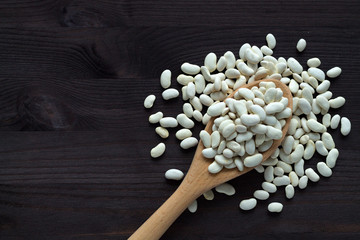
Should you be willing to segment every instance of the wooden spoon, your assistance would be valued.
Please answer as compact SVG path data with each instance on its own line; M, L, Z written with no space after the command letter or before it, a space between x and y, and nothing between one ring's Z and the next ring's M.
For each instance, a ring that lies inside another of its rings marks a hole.
M156 240L160 238L171 225L190 204L205 192L219 185L246 173L253 169L244 166L244 170L239 172L238 168L230 169L223 168L218 174L211 174L208 170L208 165L212 162L202 156L202 150L205 148L200 140L191 165L186 176L178 188L160 208L130 236L129 240ZM289 99L288 105L292 110L292 95L288 87L279 81L271 79L265 79L267 80L256 81L241 87L250 89L254 86L258 86L260 82L274 82L276 86L283 91L283 96ZM282 129L283 135L281 139L275 140L272 146L267 151L263 153L263 161L269 158L281 143L287 132L291 118L291 115L286 121L285 125ZM211 133L212 126L215 118L212 118L208 123L205 128L207 132ZM233 97L236 91L235 91L228 97Z

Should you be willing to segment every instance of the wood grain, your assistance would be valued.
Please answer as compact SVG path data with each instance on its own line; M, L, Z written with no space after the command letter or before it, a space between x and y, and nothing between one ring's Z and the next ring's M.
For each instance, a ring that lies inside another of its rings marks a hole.
M184 60L201 65L206 54L213 50L218 56L229 50L237 53L241 44L247 42L260 46L265 43L265 35L270 31L278 38L274 56L294 56L305 66L307 59L315 56L321 58L323 71L338 65L344 70L340 77L331 81L334 96L346 96L346 106L330 112L351 118L353 132L347 137L341 137L339 130L330 131L341 154L332 177L310 185L304 190L297 190L294 199L286 200L282 189L252 211L244 213L238 207L240 200L252 196L253 191L260 188L262 180L255 171L231 181L237 192L233 198L216 193L214 202L199 198L199 210L194 214L185 211L161 239L238 239L240 235L244 239L359 239L360 233L359 147L360 83L358 79L358 65L360 58L358 43L360 39L359 20L360 2L351 0L339 1L193 1L170 1L61 0L53 1L26 0L5 0L0 2L0 153L0 239L126 239L175 190L178 184L164 179L162 174L170 168L188 169L195 150L182 151L173 135L177 129L170 130L171 137L165 140L167 150L163 157L153 161L149 156L149 150L161 140L147 120L149 114L161 110L168 116L175 116L181 109L182 100L162 101L159 80L160 73L167 68L172 70L175 77L180 71L180 65ZM270 200L284 202L284 210L280 215L268 214L266 208ZM144 97L153 92L157 97L154 109L146 110L142 106ZM296 53L295 44L300 37L308 41L307 49L302 54ZM316 155L307 165L313 167L324 157ZM194 135L202 129L200 125L195 128Z

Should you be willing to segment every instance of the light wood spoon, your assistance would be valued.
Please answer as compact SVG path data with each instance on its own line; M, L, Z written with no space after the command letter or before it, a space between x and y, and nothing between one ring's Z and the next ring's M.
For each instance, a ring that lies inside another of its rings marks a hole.
M129 240L156 240L160 238L172 224L190 204L205 192L219 185L246 173L253 169L244 166L244 170L239 172L238 168L230 169L223 168L218 174L211 174L208 170L208 165L212 162L202 156L202 150L205 148L200 140L191 165L185 178L177 189L159 209L130 236ZM256 81L241 87L250 89L254 86L258 86L260 82L274 82L276 86L283 91L283 96L288 98L288 107L292 108L292 95L288 87L279 81L271 79L265 79L267 80ZM273 145L267 151L263 153L263 161L269 158L281 143L287 132L291 118L291 115L286 121L286 123L282 130L283 134L282 138L274 141ZM207 132L211 133L212 126L215 118L212 118L208 123L205 128ZM228 97L233 97L236 91L235 91Z

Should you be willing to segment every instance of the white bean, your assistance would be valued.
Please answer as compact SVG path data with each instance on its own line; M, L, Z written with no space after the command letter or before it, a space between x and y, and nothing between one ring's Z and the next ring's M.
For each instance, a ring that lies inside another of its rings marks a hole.
M312 181L315 182L319 181L320 178L318 174L311 168L307 168L305 171L306 176Z
M320 174L325 177L330 177L332 174L332 170L323 162L318 162L317 165L317 169Z
M161 86L165 89L170 87L171 83L171 71L167 69L163 71L160 77L160 82Z
M235 66L236 60L235 56L231 51L227 51L224 55L225 58L227 63L226 65L226 69L234 68Z
M260 48L263 54L266 55L272 55L273 53L273 52L270 48L266 46L263 46Z
M246 157L244 160L244 165L247 167L254 167L260 164L263 159L263 158L262 154L258 153L256 154L255 154L251 156Z
M183 140L182 140L180 144L181 148L186 149L190 149L188 148L194 147L198 144L198 140L194 137L189 137L187 138Z
M214 81L214 90L216 91L220 91L221 89L221 80L219 76L215 76Z
M275 176L279 176L280 177L284 175L284 170L280 167L276 167L275 166L274 171Z
M313 140L309 140L306 145L306 147L304 151L304 156L303 156L305 160L309 160L314 154L316 149L315 146L315 142L314 144Z
M292 93L295 94L298 92L299 88L299 84L293 79L291 79L289 84L289 88Z
M206 200L213 200L214 198L214 194L212 190L208 190L210 191L205 192L203 195Z
M271 126L267 126L267 130L266 135L267 136L272 139L277 140L281 139L282 137L282 131Z
M218 164L216 161L212 161L214 162L210 164L208 168L208 171L211 173L215 174L219 172L223 169L223 165Z
M266 191L270 193L275 193L277 190L277 188L275 184L267 182L263 182L262 184L262 188Z
M271 140L265 141L266 137L265 138L263 144L262 143L259 147L258 145L258 151L260 152L264 152L268 150L272 145L273 144L273 140Z
M235 124L231 123L232 124L227 124L229 125L225 126L222 132L222 134L224 138L228 138L229 136L235 132Z
M290 184L290 179L289 177L284 175L284 176L279 177L275 177L273 183L277 186L284 186Z
M177 78L177 82L182 85L186 86L189 82L193 82L195 80L194 77L182 74L180 74Z
M298 102L298 105L299 107L305 115L308 115L311 111L312 108L309 102L304 98L300 98Z
M153 148L152 147L150 154L151 152L151 157L153 158L157 158L161 156L165 151L166 148L164 143L160 143L157 145Z
M323 156L327 156L328 155L328 151L325 146L323 142L319 140L315 142L316 151L321 155Z
M261 61L261 57L251 48L247 48L245 51L245 57L249 63L253 64L257 64Z
M303 157L304 153L304 146L302 144L298 144L295 149L290 155L292 162L295 163L299 161Z
M277 202L273 202L269 204L268 207L268 211L270 212L274 212L278 213L282 211L283 207L283 205L281 203Z
M178 117L176 119L177 121L182 127L187 128L189 129L194 127L194 125L195 125L193 121L184 114L182 113L176 116Z
M209 159L213 158L217 155L217 151L215 149L211 148L205 148L207 149L203 149L202 152L202 153L205 158L209 158Z
M197 200L196 200L194 201L188 206L188 210L192 213L195 213L197 210L197 205L198 207Z
M227 148L225 148L222 153L223 154L225 158L231 159L233 157L234 153L233 151Z
M221 57L220 57L218 62L217 65L217 70L220 72L222 72L225 68L227 65L227 61L225 57L223 56Z
M293 170L292 169L291 165L287 163L282 161L278 161L277 166L283 169L285 173L289 173Z
M276 63L277 72L280 74L284 72L287 66L286 63L278 63L277 65ZM290 79L285 77L281 77L280 80L282 82L285 84L288 84L290 81Z
M340 118L341 119L339 115L337 114L333 116L331 120L330 126L332 129L336 129L338 126L340 122Z
M325 127L329 127L331 123L331 115L329 114L325 114L322 119L322 123Z
M268 182L272 182L274 178L274 168L273 166L269 166L265 169L264 174L264 179Z
M231 196L235 194L235 188L231 185L228 183L225 183L221 184L216 187L215 186L215 191L220 192L218 193L223 193L229 196Z
M268 104L274 101L276 96L277 90L274 88L271 88L267 89L265 93L263 99L264 97L264 101L267 105Z
M197 65L191 64L186 62L181 65L181 70L185 73L191 75L195 75L199 73L200 71L200 67Z
M329 168L331 168L335 167L337 159L339 155L339 151L335 148L333 149L329 152L329 153L326 158L326 163Z
M313 119L309 119L307 122L308 127L313 131L316 132L322 133L326 131L326 127L320 123Z
M162 127L157 127L155 130L155 131L159 136L163 138L167 138L169 135L169 133L167 129Z
M201 69L201 74L202 74L205 80L212 82L213 80L212 81L210 73L207 67L203 66L201 66L200 71ZM221 59L222 58L220 58L219 63Z
M318 58L312 58L307 61L307 65L310 67L319 67L321 63L320 59Z
M324 93L329 89L330 85L330 81L326 80L324 80L321 84L320 83L316 89L316 92L321 93L319 94Z
M238 157L236 157L234 161L234 163L235 163L237 168L238 168L239 171L243 171L244 167L243 161Z
M211 73L212 72L216 70L216 67L217 57L215 53L212 52L210 53L205 57L204 64L208 69Z
M202 130L199 135L202 141L203 145L207 148L211 147L211 137L209 133L207 131L203 130Z
M268 35L267 33L266 39L268 46L270 49L274 49L276 45L276 40L273 34L269 33Z
M264 109L267 114L274 114L280 112L284 110L284 105L282 103L278 102L273 102L269 104L264 108Z
M161 119L160 120L160 125L165 128L173 128L178 126L178 123L176 119L172 117L165 117Z
M190 99L190 102L191 104L194 108L195 109L199 111L202 111L202 105L199 98L195 96L194 98Z
M268 128L268 126L262 124L258 124L256 125L252 127L251 126L251 131L256 134L266 134L268 130L267 126ZM237 126L241 126L243 125L239 125ZM245 130L246 132L246 127Z
M171 180L180 180L184 177L184 173L180 170L176 169L170 169L165 172L165 178Z
M145 98L144 103L144 107L147 108L151 108L153 105L155 101L156 97L155 95L149 95Z
M334 99L329 100L330 107L333 108L337 109L338 108L342 107L345 103L345 98L340 96L338 97L337 97Z
M219 146L221 138L220 139L220 135L219 131L213 131L211 135L211 140L212 148L215 148Z
M203 105L208 106L208 107L212 105L214 102L212 98L205 94L201 94L199 97L200 101Z
M295 187L298 186L299 180L299 178L297 174L295 173L297 172L291 171L289 174L290 181L291 185Z
M227 69L225 73L225 75L226 77L231 79L238 78L240 77L240 73L237 69L231 68L229 69Z
M162 94L163 99L166 100L172 99L178 97L179 95L179 94L178 90L177 90L173 88L169 88L169 89L164 90Z
M254 198L249 198L251 199L242 200L239 205L240 209L245 210L245 211L250 210L254 208L255 208L256 204L257 204L257 200Z
M304 39L300 39L297 44L296 47L299 52L305 51L304 50L306 47L306 40Z
M320 138L320 134L319 133L315 133L311 132L306 135L308 135L310 140L315 141L319 140Z
M334 148L335 148L335 143L332 137L328 132L324 132L322 135L321 139L324 144L325 147L329 150L330 150Z
M283 141L282 144L283 149L286 154L290 154L292 150L292 147L294 143L294 139L293 136L286 136Z
M288 199L292 199L294 197L295 189L294 191L294 186L292 185L287 185L285 188L285 192L286 196Z
M347 136L350 133L351 129L351 124L350 120L346 117L342 117L341 120L341 133L343 136Z
M246 126L254 126L260 122L260 118L259 115L253 114L242 114L240 118L242 123Z
M181 89L182 94L182 98L184 101L189 100L189 96L188 98L186 91L187 93L187 86L183 86Z
M203 92L205 88L205 84L206 86L205 80L203 76L204 75L198 74L193 78L196 80L194 80L196 92L199 94L203 93Z
M248 113L245 102L243 101L234 101L234 107L238 115L241 116L244 114L247 114Z
M252 155L254 154L256 150L255 146L255 142L254 139L250 139L252 140L246 141L245 145L245 149L247 154Z
M339 76L340 75L342 71L340 67L335 67L331 68L331 69L327 71L326 75L331 78L335 78Z
M243 62L239 62L237 65L238 70L239 68L240 73L246 76L250 76L254 74L254 70L248 66L248 65Z
M187 96L191 99L195 96L196 91L195 84L192 82L190 82L187 86L186 92Z
M206 113L205 113L202 118L202 122L204 126L205 125L210 121L211 117L211 116Z
M327 112L329 110L330 106L329 102L324 96L320 95L319 94L316 98L316 103L323 109Z
M183 107L183 111L186 116L190 118L193 117L193 111L194 113L192 105L189 103L184 103Z
M247 100L253 100L255 97L254 93L249 89L245 88L240 88L236 93L236 95L244 98Z
M188 129L181 129L177 131L176 134L176 138L180 140L184 140L184 139L192 136L192 132Z
M268 199L270 195L269 194L267 191L263 190L256 190L253 195L256 199L260 200L264 200Z
M305 189L307 187L308 181L308 177L306 175L302 176L299 180L299 188L301 189Z
M325 80L325 74L321 69L313 67L310 67L308 70L309 75L314 77L318 80L322 82L323 81Z
M294 58L290 57L287 61L287 63L292 72L299 73L300 75L303 70L303 68L299 62Z
M163 116L163 113L159 111L159 112L156 113L149 116L149 122L155 124L153 123L158 123Z
M209 115L213 117L221 115L222 111L225 109L226 105L224 102L217 102L219 103L215 103L208 108L207 113Z

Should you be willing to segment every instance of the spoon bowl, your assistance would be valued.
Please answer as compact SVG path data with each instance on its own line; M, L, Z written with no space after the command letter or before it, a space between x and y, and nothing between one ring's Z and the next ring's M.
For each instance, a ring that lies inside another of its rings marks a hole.
M208 171L208 167L211 163L208 158L203 157L202 152L204 146L200 139L190 167L184 179L178 188L162 206L132 235L130 236L129 240L141 240L145 239L150 240L154 240L159 239L184 210L195 200L205 192L219 185L246 173L253 169L254 167L244 167L243 171L239 171L238 168L230 169L223 168L219 173L213 174ZM244 85L239 88L246 88L250 89L254 86L258 86L260 82L273 82L277 88L280 88L283 92L283 96L288 98L288 107L292 108L292 95L288 87L284 84L277 80L271 79L267 79L265 80L257 81ZM291 116L286 119L286 123L282 129L282 138L274 141L271 147L266 151L262 153L264 161L269 158L282 142L287 132L291 118ZM204 129L211 134L215 117L212 117ZM230 98L234 96L238 89L228 96Z

